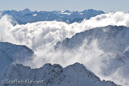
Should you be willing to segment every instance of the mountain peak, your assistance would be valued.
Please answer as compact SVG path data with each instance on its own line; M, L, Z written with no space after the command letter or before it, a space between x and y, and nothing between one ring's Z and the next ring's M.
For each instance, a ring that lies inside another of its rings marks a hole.
M64 13L71 13L71 11L67 10L65 10Z
M26 7L23 11L27 12L31 11L27 8Z
M33 12L31 11L27 8L21 11L24 15L25 14Z

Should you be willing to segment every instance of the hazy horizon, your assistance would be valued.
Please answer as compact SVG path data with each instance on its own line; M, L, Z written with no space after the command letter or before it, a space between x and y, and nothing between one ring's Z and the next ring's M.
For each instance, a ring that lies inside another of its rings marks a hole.
M22 10L26 8L27 8L33 11L46 11L59 10L63 10L78 11L82 11L86 9L88 9L101 10L105 12L114 11L122 11L127 12L129 11L128 9L129 5L128 7L129 0L117 0L117 3L116 0L110 0L106 1L100 0L92 1L94 0L75 0L77 1L71 0L66 0L64 1L56 0L53 2L50 0L37 0L39 1L33 0L25 0L27 1L23 0L1 0L0 3L1 1L0 6L0 11L9 10Z

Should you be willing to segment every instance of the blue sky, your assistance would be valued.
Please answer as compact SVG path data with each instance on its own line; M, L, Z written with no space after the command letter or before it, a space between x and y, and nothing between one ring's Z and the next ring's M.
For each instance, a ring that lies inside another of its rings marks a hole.
M81 11L87 9L89 9L102 10L106 12L111 11L122 11L129 12L129 0L0 0L0 11L7 10L22 10L26 8L29 8L31 10L44 10L48 11L55 10L69 10L73 11L71 10L77 11L75 10Z

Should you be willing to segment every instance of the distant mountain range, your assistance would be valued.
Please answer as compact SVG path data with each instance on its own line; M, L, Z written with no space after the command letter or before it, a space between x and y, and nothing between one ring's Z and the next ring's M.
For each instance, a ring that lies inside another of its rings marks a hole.
M2 17L4 15L8 15L12 16L13 20L15 20L17 23L22 24L30 23L40 21L54 21L54 20L58 21L62 21L67 23L80 22L85 19L91 19L89 18L96 16L96 15L105 14L103 13L105 12L101 11L90 9L79 12L80 11L68 11L70 10L62 11L38 11L40 12L36 11L30 11L29 9L25 9L21 11L10 10L12 11L8 10L6 11L2 11L0 12Z

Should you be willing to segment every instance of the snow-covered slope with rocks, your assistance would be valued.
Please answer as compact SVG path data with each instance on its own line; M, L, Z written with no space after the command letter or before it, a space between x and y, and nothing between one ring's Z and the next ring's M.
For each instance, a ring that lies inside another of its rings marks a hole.
M85 32L78 33L74 36L72 38L68 38L66 39L62 42L58 42L56 46L56 50L61 49L67 52L68 51L72 53L74 52L74 57L80 58L77 60L79 61L86 65L89 61L90 64L90 62L96 67L101 68L98 73L96 72L97 75L107 77L111 76L113 78L107 78L121 84L121 81L126 85L127 86L129 85L127 82L129 79L129 54L128 56L129 52L129 29L128 27L120 26L107 26L105 27L101 27L88 30L84 31ZM97 71L89 65L88 69L92 70L93 71ZM80 60L83 59L84 61ZM121 78L124 77L124 79ZM116 81L119 80L121 80L120 81ZM81 57L76 57L79 56ZM119 76L121 77L118 77Z
M4 42L0 42L0 77L1 79L2 75L9 66L11 64L14 62L22 61L20 62L27 60L31 60L31 58L34 53L32 50L27 47L23 45L15 45L10 43Z
M8 14L6 15L11 15L13 19L14 20L18 23L20 24L24 24L29 23L40 21L55 21L53 20L60 21L67 22L67 23L80 22L85 19L90 19L90 18L95 16L97 15L104 14L104 12L103 11L99 11L91 9L82 11L83 12L73 11L68 11L70 10L62 11L38 11L40 12L36 11L30 11L29 9L25 9L21 11L10 10L12 11L7 10L7 11L0 12L2 16Z
M15 80L24 81L20 84L14 83L13 86L44 86L119 86L114 83L110 81L102 81L94 74L87 69L84 65L77 63L74 64L69 66L68 66L64 68L57 64L52 65L50 64L46 64L42 67L37 69L31 69L30 67L24 66L20 64L12 64L7 70L2 78L2 82L4 82L4 80L8 80L7 79L11 81ZM31 82L32 81L43 81L43 83L38 84L36 83L28 84L30 79ZM12 86L12 84L5 84L5 85L1 83L2 86Z

